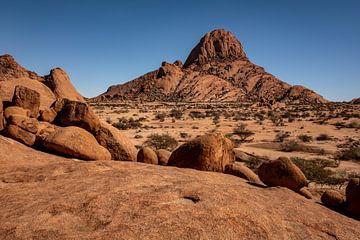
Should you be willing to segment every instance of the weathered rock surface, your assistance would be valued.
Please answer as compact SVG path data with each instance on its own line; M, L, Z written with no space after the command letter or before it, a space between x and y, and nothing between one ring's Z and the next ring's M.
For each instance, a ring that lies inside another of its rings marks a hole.
M148 147L143 147L138 151L137 156L137 162L145 163L150 164L158 165L158 158L156 153L155 152L155 151Z
M34 150L0 135L0 239L332 239L351 240L358 239L360 235L360 221L349 218L307 199L285 188L259 188L248 184L240 178L229 175L210 172L201 172L190 169L171 168L131 162L110 161L106 162L92 162L74 161Z
M321 202L326 206L333 209L340 209L344 206L345 200L345 196L339 192L335 190L328 190L324 192L321 197Z
M102 121L99 130L95 133L95 137L99 144L107 149L111 154L113 160L128 161L136 161L137 155L137 150L130 140L117 129L108 124Z
M172 152L168 162L168 166L174 166L184 168L191 168L199 170L207 171L224 172L226 165L231 164L235 161L232 142L228 139L220 132L214 132L201 136L182 145Z
M165 149L158 149L157 151L156 149L157 158L158 156L159 165L161 165L166 166L168 163L168 161L171 155L171 152Z
M4 128L4 117L3 108L3 104L1 98L0 99L0 130L1 132Z
M65 127L63 128L59 128L49 134L44 136L40 141L40 144L47 149L56 153L67 156L81 159L86 160L111 160L111 155L109 151L103 147L99 145L93 135L81 128L77 127Z
M233 175L244 179L250 181L248 182L253 182L259 184L263 184L257 175L249 168L239 163L236 163L235 161L235 163L227 165L225 168L225 173Z
M19 115L23 116L30 117L30 111L27 109L22 108L20 107L14 106L10 106L5 109L4 114L5 119L9 119L11 117L9 116L15 115Z
M22 78L18 79L14 79L10 81L4 81L0 82L0 97L1 95L3 101L9 101L11 102L13 98L15 87L20 85L38 92L39 94L40 92L40 109L42 109L49 108L51 105L56 99L54 95L50 89L45 85L39 81L25 78Z
M57 115L57 113L54 109L50 108L46 109L40 111L40 115L39 119L42 121L48 122L51 123L54 121Z
M346 189L346 207L348 212L354 216L360 219L360 179L358 178L354 178L349 181L349 182Z
M40 94L36 91L20 85L15 87L14 95L13 98L12 102L15 106L22 107L22 108L30 110L30 116L34 118L37 118L39 113L40 105Z
M160 68L154 71L150 72L124 84L111 86L106 92L93 99L93 101L116 100L174 101L212 102L233 101L251 101L271 103L276 102L311 103L322 103L327 101L318 94L302 86L292 86L278 79L274 76L268 73L262 68L252 63L247 57L240 42L236 38L232 33L219 29L206 34L194 48L189 55L183 67L178 61L171 64L164 62Z
M62 126L77 126L86 130L94 134L99 130L100 126L100 120L93 111L88 104L80 102L68 100L69 99L59 99L53 104L52 108L57 112L57 115L54 122Z
M307 185L307 180L305 176L301 170L286 157L281 157L276 160L265 162L258 168L258 174L262 182L269 186L280 186L285 187L291 189L295 191L299 191L303 187Z
M43 79L34 72L29 71L19 65L11 55L7 54L0 56L0 81L5 81L12 80L16 78L26 78L40 81Z
M57 98L65 98L74 101L85 102L84 98L79 94L71 82L70 79L64 70L60 68L56 68L51 70L49 75L45 76L45 79L44 84L48 86L53 92Z
M34 118L29 118L25 116L21 115L11 115L8 119L8 124L12 124L17 126L28 132L35 134L38 132L39 122Z
M27 131L20 127L12 124L7 124L7 125L3 134L14 139L26 145L31 146L35 144L36 138L35 134L31 133L32 132Z

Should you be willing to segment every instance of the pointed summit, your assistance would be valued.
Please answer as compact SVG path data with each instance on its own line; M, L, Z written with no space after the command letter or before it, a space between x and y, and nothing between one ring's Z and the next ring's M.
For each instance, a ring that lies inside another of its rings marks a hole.
M246 55L241 44L233 34L222 29L218 29L206 34L194 48L193 48L184 65L185 68L194 63L197 63L198 65L202 65L213 60L222 60L220 59L230 60L241 59L246 58Z

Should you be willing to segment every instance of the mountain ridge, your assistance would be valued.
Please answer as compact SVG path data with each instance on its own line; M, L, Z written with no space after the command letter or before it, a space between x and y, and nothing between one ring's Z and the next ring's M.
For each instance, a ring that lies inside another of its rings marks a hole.
M241 44L233 34L222 29L217 29L205 35L191 51L184 64L178 60L173 63L163 62L160 68L145 74L137 78L126 83L110 86L106 92L92 99L93 101L116 100L166 101L213 102L220 102L227 101L231 102L240 101L251 101L272 103L277 102L302 103L322 103L327 102L323 97L311 90L305 87L296 85L292 86L280 80L273 75L265 71L265 69L251 62L248 58Z

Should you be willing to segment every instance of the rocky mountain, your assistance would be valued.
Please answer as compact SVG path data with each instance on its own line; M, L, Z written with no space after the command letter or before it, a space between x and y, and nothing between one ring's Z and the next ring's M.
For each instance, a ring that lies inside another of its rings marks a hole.
M232 33L219 29L206 34L192 50L184 64L179 60L172 63L163 62L160 68L124 84L117 85L109 87L107 91L92 100L134 100L157 101L191 101L195 102L200 101L204 102L239 101L254 101L270 103L275 102L308 103L322 103L326 101L323 97L313 91L302 86L292 86L284 82L267 72L263 68L252 63L248 58L241 44Z

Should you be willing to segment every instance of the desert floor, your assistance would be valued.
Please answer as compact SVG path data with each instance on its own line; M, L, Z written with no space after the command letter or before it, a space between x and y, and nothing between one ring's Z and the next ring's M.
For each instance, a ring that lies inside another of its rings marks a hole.
M275 159L281 156L292 158L296 157L307 160L321 159L335 161L339 163L333 170L342 175L360 175L360 161L356 159L341 160L340 153L352 146L358 149L360 140L360 106L341 103L311 106L307 105L292 105L278 104L270 106L255 104L236 104L186 103L143 103L127 102L109 103L101 102L92 104L100 118L114 125L120 121L120 128L125 135L132 140L136 146L143 146L151 134L168 134L177 140L179 145L184 142L204 133L216 130L221 131L236 144L235 152L241 157L244 153L248 156L262 157L268 159ZM244 141L240 141L235 133L239 127L246 132L253 132ZM306 135L309 140L305 142L298 138L302 135ZM295 144L299 144L301 148L296 148ZM289 149L284 149L287 143ZM318 138L321 134L323 138Z

